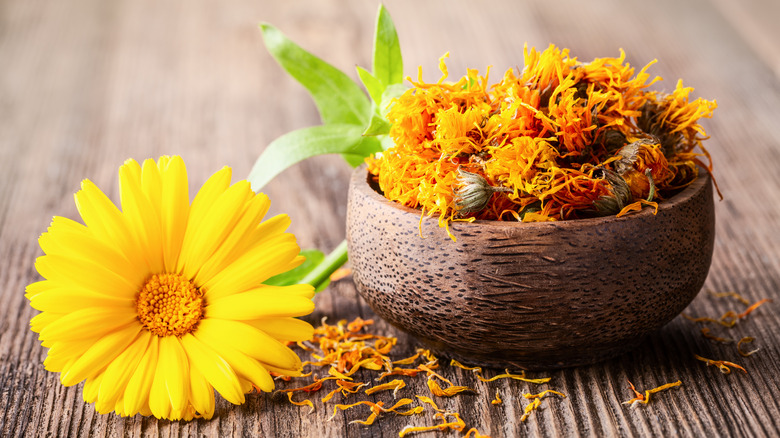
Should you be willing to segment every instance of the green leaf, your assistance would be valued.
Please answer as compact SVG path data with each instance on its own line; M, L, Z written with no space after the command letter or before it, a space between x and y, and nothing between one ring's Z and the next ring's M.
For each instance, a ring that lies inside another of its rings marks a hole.
M277 175L290 166L310 157L326 154L345 154L351 159L362 161L368 155L382 149L378 141L369 141L373 138L362 136L363 126L350 124L330 124L309 127L290 132L278 138L268 145L254 165L248 178L254 191L258 191L267 183Z
M357 83L339 70L298 46L276 28L269 24L260 24L266 48L282 67L309 91L320 113L324 124L343 123L362 125L367 124L370 118L370 102Z
M378 139L377 137L369 136L363 136L362 140L354 149L360 152L353 154L342 154L342 156L351 167L356 167L364 163L366 157L373 154L384 150L382 143Z
M360 78L362 82L372 99L375 104L381 103L382 97L385 87L379 79L363 68L357 65L357 71Z
M403 80L403 63L401 53L400 45L395 27L391 18L384 6L380 4L377 17L372 62L373 75L385 86L401 83Z
M391 125L390 124L385 117L383 117L380 113L379 107L375 105L373 114L371 119L368 125L363 133L363 136L373 136L389 134Z
M302 250L300 254L305 257L305 261L299 266L291 270L267 279L264 284L276 286L285 286L302 283L302 279L319 265L322 263L325 258L325 254L319 250L313 249L308 249L306 250Z

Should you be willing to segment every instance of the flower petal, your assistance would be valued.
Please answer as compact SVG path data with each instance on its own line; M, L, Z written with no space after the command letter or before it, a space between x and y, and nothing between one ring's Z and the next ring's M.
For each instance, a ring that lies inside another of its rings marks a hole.
M238 221L225 238L224 242L220 245L214 253L204 264L198 272L197 280L199 284L204 284L211 278L245 252L238 250L251 241L251 234L255 230L270 206L270 202L265 195L261 194L252 198L247 204L245 211L243 211Z
M225 345L252 358L271 365L283 368L294 369L301 367L301 362L298 356L290 349L283 344L257 329L247 324L237 321L207 318L201 321L198 329L193 335L216 350L232 364L231 360L219 350L220 345Z
M290 341L294 342L311 340L314 333L314 328L307 322L299 319L288 317L267 317L262 319L244 321L247 323L278 340L283 341Z
M84 401L88 403L93 403L97 400L99 388L102 380L102 373L90 378L85 381L82 392Z
M32 331L36 333L41 333L42 330L48 326L53 322L66 315L52 312L45 312L37 315L31 318L30 325Z
M116 242L116 244L134 265L140 260L133 256L137 254L138 250L123 216L119 210L100 189L88 180L83 180L82 189L74 195L78 210L88 229L101 240L107 242Z
M200 283L201 278L196 278L196 282L202 285L208 298L222 297L232 293L238 293L256 287L269 278L292 268L300 251L293 235L289 234L281 234L270 242L245 253L231 264L224 268L207 282Z
M64 386L72 386L89 377L94 375L101 370L118 356L129 345L134 341L138 334L143 328L137 324L131 324L119 330L112 332L101 338L96 342L77 359L72 366L61 374L60 380Z
M126 279L129 284L140 286L148 274L144 270L137 270L119 249L112 245L100 240L93 235L81 232L77 233L68 230L51 228L39 238L39 244L44 253L80 262L85 261L91 264L98 264L105 270L114 273L118 276Z
M48 324L40 333L40 338L46 340L72 341L90 338L95 339L99 337L101 333L109 333L131 324L141 327L136 320L136 313L125 309L109 309L89 307L65 315ZM96 326L101 331L96 334Z
M114 297L94 292L86 289L74 288L58 287L37 294L30 299L30 305L34 308L43 312L68 313L88 307L115 308L123 308L132 310L135 308L134 299L130 297Z
M155 417L176 420L180 419L188 398L187 394L181 384L188 377L189 367L185 356L184 365L187 369L182 369L182 365L178 360L178 354L181 347L179 340L171 336L160 337L160 354L157 361L157 367L149 394L149 407ZM189 392L189 384L185 388Z
M187 334L181 337L181 341L191 364L200 371L200 372L213 387L228 401L234 404L242 404L245 400L244 394L241 389L238 379L234 371L227 362L209 347L198 340L191 334Z
M123 403L124 410L120 415L130 416L140 412L144 409L148 407L149 393L157 366L159 350L159 337L155 336L151 336L151 340L140 362L129 380L124 392Z
M197 228L187 228L178 265L183 267L181 274L188 278L194 278L205 262L210 258L223 242L239 219L239 214L253 194L249 188L249 183L244 180L231 186L217 198L212 206L205 214Z
M212 418L215 407L214 389L196 367L192 366L190 369L190 391L191 397L190 401L195 410L207 420Z
M283 317L307 315L314 310L314 305L309 297L290 292L297 290L314 290L310 285L294 285L292 286L278 287L266 286L246 292L231 295L208 302L205 311L206 316L210 318L241 320L249 320L267 317Z
M68 368L77 359L94 344L95 340L91 338L81 340L64 342L62 341L52 342L50 346L43 364L45 369L52 372L62 372Z
M100 387L98 400L98 404L104 403L107 408L110 407L108 411L113 410L119 399L123 397L127 385L134 372L136 371L143 357L151 342L152 334L146 330L142 330L138 337L115 359L107 367L103 374L103 378ZM121 413L121 408L116 410Z
M60 284L75 286L88 289L103 295L133 297L140 286L133 283L127 278L105 268L97 262L75 259L60 255L44 255L36 259L35 266L42 277Z
M273 379L265 368L255 359L248 356L224 342L224 339L214 339L206 334L207 332L203 330L198 330L194 336L212 348L223 358L227 361L234 370L239 378L243 378L261 390L267 392L274 390L274 384Z
M227 190L230 185L232 173L232 169L226 166L213 174L202 186L193 200L187 222L187 229L198 229L203 219L219 197ZM177 272L181 272L182 260L180 259L178 265Z
M183 160L178 155L170 158L169 162L164 167L161 159L160 168L162 179L162 194L161 213L164 244L163 248L165 268L167 272L174 272L177 266L178 260L187 226L190 209L187 172Z
M163 272L162 238L161 221L158 209L151 202L142 189L142 172L139 164L133 160L127 160L124 165L120 167L119 172L120 195L123 214L126 218L131 227L137 245L151 273Z

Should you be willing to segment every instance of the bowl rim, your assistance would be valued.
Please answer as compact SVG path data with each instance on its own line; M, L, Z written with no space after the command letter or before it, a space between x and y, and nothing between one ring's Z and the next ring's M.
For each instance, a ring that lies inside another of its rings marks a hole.
M467 230L461 227L472 227L477 225L488 228L504 229L511 228L549 228L572 227L607 224L619 221L633 220L655 216L653 208L644 208L637 212L633 212L619 218L615 215L589 218L539 222L500 221L495 220L451 221L449 225L451 232L466 232ZM708 171L698 166L699 174L695 180L681 191L670 198L658 203L658 215L671 211L680 205L688 202L711 185L711 177ZM371 200L406 213L413 214L418 217L423 213L419 209L408 207L388 199L373 189L369 181L370 176L365 163L354 170L353 180L357 189L368 196ZM422 222L436 221L438 227L438 216L423 215Z

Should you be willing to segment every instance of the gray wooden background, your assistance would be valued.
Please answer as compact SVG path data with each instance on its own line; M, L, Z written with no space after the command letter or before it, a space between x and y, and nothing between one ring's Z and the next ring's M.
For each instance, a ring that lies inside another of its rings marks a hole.
M36 241L54 215L77 218L72 195L87 177L117 200L117 168L128 156L140 160L165 154L181 154L188 166L192 192L221 165L232 165L235 178L244 178L265 144L289 130L318 123L317 111L303 88L286 76L265 51L257 23L270 21L298 43L351 74L356 64L369 66L376 2L361 0L255 1L159 0L0 0L0 436L144 436L393 437L406 423L433 424L431 418L383 416L373 427L347 424L367 416L365 409L351 410L326 423L331 409L318 404L314 415L267 394L251 395L240 408L219 400L214 420L183 423L98 414L81 400L81 387L64 388L41 364L46 353L27 326L35 312L23 296L25 285L39 278L32 264L41 252ZM695 324L678 317L630 354L593 366L548 373L553 387L569 396L563 400L546 400L525 424L518 421L525 403L520 394L536 388L520 382L481 383L461 370L444 367L443 374L478 391L441 403L461 413L467 424L495 437L534 436L777 436L780 432L780 319L778 315L780 275L780 30L780 2L773 0L546 1L387 0L385 4L396 22L409 75L421 64L429 81L438 78L437 58L449 50L452 76L492 64L494 76L522 63L523 42L542 49L550 43L569 48L582 60L615 55L622 46L632 64L640 67L656 57L659 61L650 71L665 78L663 86L670 90L680 77L702 97L718 99L719 109L705 125L724 200L717 203L717 235L713 265L705 287L714 291L737 291L752 301L774 297L729 334L733 337L754 336L762 351L746 359L735 354L733 345L715 344L701 337ZM276 213L288 213L301 246L329 250L343 240L348 169L339 157L321 157L289 169L266 187ZM374 316L346 279L318 295L312 321ZM650 405L633 408L620 404L631 397L627 379L644 389L680 379L684 386L660 394ZM735 306L735 302L701 293L686 312L696 315L718 315ZM750 373L724 375L693 358L692 353L742 363ZM378 320L374 330L399 337L398 354L414 352L415 341ZM412 390L425 395L424 379L409 381ZM505 405L490 405L497 387L502 391ZM463 436L456 432L433 432L418 436Z

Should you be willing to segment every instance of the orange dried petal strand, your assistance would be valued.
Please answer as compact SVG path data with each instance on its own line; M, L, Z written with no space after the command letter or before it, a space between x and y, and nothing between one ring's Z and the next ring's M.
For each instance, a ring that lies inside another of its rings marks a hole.
M730 367L733 367L742 370L746 375L747 373L746 369L739 365L731 362L720 360L714 360L705 358L698 355L694 354L694 357L698 360L703 361L708 366L713 365L718 367L720 371L724 374L729 374L731 371Z
M309 414L313 413L315 410L315 408L311 400L306 399L301 401L297 402L292 399L293 395L292 391L287 393L288 399L293 405L300 406L309 406L310 408Z
M311 392L315 392L321 389L324 381L337 379L337 377L323 377L308 385L301 387L292 388L281 390L279 392L285 392L290 393L300 391Z
M740 319L742 319L755 310L755 309L764 304L773 300L767 298L760 300L757 302L748 307L744 312L736 316Z
M482 368L477 366L473 367L469 367L462 364L453 358L450 363L451 366L455 366L468 371L477 372L481 373L482 372Z
M336 369L336 368L332 367L328 369L328 374L337 378L341 380L352 380L352 378L341 373Z
M441 409L440 409L434 401L430 398L426 396L424 396L416 395L416 396L421 402L426 403L432 406L434 410L441 413L445 411Z
M524 413L520 419L521 422L525 422L532 412L538 408L541 403L541 401L539 398L535 398L530 404L525 407L524 412Z
M735 299L746 305L750 305L750 302L746 298L739 294L735 292L715 292L709 291L710 295L720 298L723 297L730 297Z
M623 216L631 212L636 211L640 211L645 204L649 206L654 207L654 215L658 213L658 209L659 207L657 202L650 201L644 200L639 200L624 207L616 216L618 218Z
M414 363L422 354L422 350L418 350L418 352L414 355L400 360L392 361L392 364L397 365L410 365Z
M716 319L709 317L693 317L684 313L681 315L685 318L693 322L709 322L719 324L723 326L728 328L733 327L736 323L736 319L729 319L731 320L722 319L729 316L729 313L735 313L733 312L726 312L720 319Z
M348 268L339 268L330 275L330 281L335 282L344 278L352 274L352 270Z
M432 394L437 396L444 397L451 397L465 391L472 391L472 389L465 386L461 386L451 385L447 388L443 388L430 376L427 381L427 384Z
M488 435L484 435L479 433L479 432L476 428L472 428L468 430L466 434L463 438L471 438L473 432L473 438L492 438Z
M710 329L707 327L702 327L701 332L702 336L708 339L709 339L723 343L730 343L734 342L734 340L729 338L725 338L716 336L710 334Z
M738 342L736 347L739 354L744 357L747 357L759 351L760 347L754 350L745 352L741 349L741 345L744 343L750 343L756 340L752 337L742 337Z
M377 380L381 380L380 381L386 377L398 375L403 376L411 377L415 377L415 376L422 371L416 368L412 369L400 368L394 368L390 371L380 374Z
M334 406L333 414L329 417L328 421L332 420L338 412L340 410L344 411L355 407L361 405L366 405L372 408L372 411L377 408L381 409L383 402L374 403L370 401L361 401L351 404L338 404Z
M365 390L365 394L370 395L380 391L393 390L393 395L395 398L397 391L406 386L406 384L404 381L399 379L395 379L395 380L369 388Z
M508 372L508 370L505 370L505 373L497 375L491 378L485 378L480 375L476 375L478 379L483 382L490 382L501 379L508 378L515 380L525 381L530 383L541 384L549 382L552 378L543 378L533 379L527 378L524 371L520 374L513 374Z
M500 397L500 393L498 389L496 392L495 399L491 401L491 404L495 405L499 405L503 403L502 399Z
M529 399L542 398L546 396L548 394L555 394L560 396L566 399L566 395L560 392L552 390L546 390L536 394L523 394L524 398Z
M638 392L635 388L633 384L629 381L632 390L636 395L636 397L623 403L634 406L638 403L647 404L650 402L650 398L651 394L655 393L674 387L681 386L681 381L677 380L679 381L665 384L649 390L645 391L644 395Z

